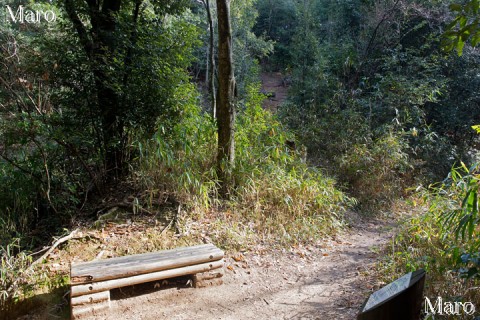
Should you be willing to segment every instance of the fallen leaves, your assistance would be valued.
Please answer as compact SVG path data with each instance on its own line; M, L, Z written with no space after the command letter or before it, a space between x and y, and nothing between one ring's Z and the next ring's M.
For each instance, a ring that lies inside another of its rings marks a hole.
M239 254L232 256L232 259L237 262L241 262L245 261L245 258L243 254L239 253Z

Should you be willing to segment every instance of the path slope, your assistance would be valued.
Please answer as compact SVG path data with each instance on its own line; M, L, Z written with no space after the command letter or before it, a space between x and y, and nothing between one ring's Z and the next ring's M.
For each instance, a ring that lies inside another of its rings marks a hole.
M379 257L378 249L385 245L392 235L392 227L381 221L361 221L348 231L333 240L326 240L316 246L296 248L288 251L264 254L256 253L245 253L245 257L228 258L226 273L223 286L198 289L185 288L181 289L173 288L130 297L120 293L116 294L121 298L112 301L112 308L108 314L97 315L98 319L279 319L354 319L366 296L378 285L365 271L372 267Z

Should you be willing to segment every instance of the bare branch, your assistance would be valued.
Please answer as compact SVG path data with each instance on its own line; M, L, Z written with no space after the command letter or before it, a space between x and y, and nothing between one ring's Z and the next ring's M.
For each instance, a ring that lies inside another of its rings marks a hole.
M78 231L78 229L76 229L68 235L59 239L52 245L48 251L39 258L33 262L32 263L29 267L29 269L30 269L37 264L41 262L49 256L59 245L68 241L74 237Z

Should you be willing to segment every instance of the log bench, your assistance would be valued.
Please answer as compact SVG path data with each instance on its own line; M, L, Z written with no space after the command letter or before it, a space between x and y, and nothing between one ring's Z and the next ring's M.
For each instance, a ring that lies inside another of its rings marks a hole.
M79 263L71 263L71 311L72 319L77 319L81 317L110 307L110 290L126 286L194 274L193 283L195 287L203 287L214 282L223 276L223 262L224 252L211 244L207 244L168 250L120 257ZM210 272L217 269L215 273Z

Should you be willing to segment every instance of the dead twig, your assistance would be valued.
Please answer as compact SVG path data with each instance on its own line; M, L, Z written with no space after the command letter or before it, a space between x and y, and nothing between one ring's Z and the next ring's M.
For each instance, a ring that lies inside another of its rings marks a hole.
M160 235L164 235L162 234L171 227L174 221L174 219L173 219L167 224L169 225L167 225L161 230Z
M176 234L180 234L180 232L178 224L178 220L181 210L181 204L179 204L176 212L172 221L173 221L174 225L175 231Z
M173 225L175 229L175 233L180 235L180 231L178 227L178 217L181 211L181 205L180 203L175 214L174 215L174 216L166 226L162 229L160 233L161 235Z
M29 268L30 269L34 266L42 261L50 255L59 245L68 241L74 237L78 231L78 229L76 229L73 231L68 235L59 239L52 245L48 251L39 258L37 260L33 261Z
M97 256L96 256L94 260L98 260L101 259L102 255L103 256L105 252L105 250L101 250Z

